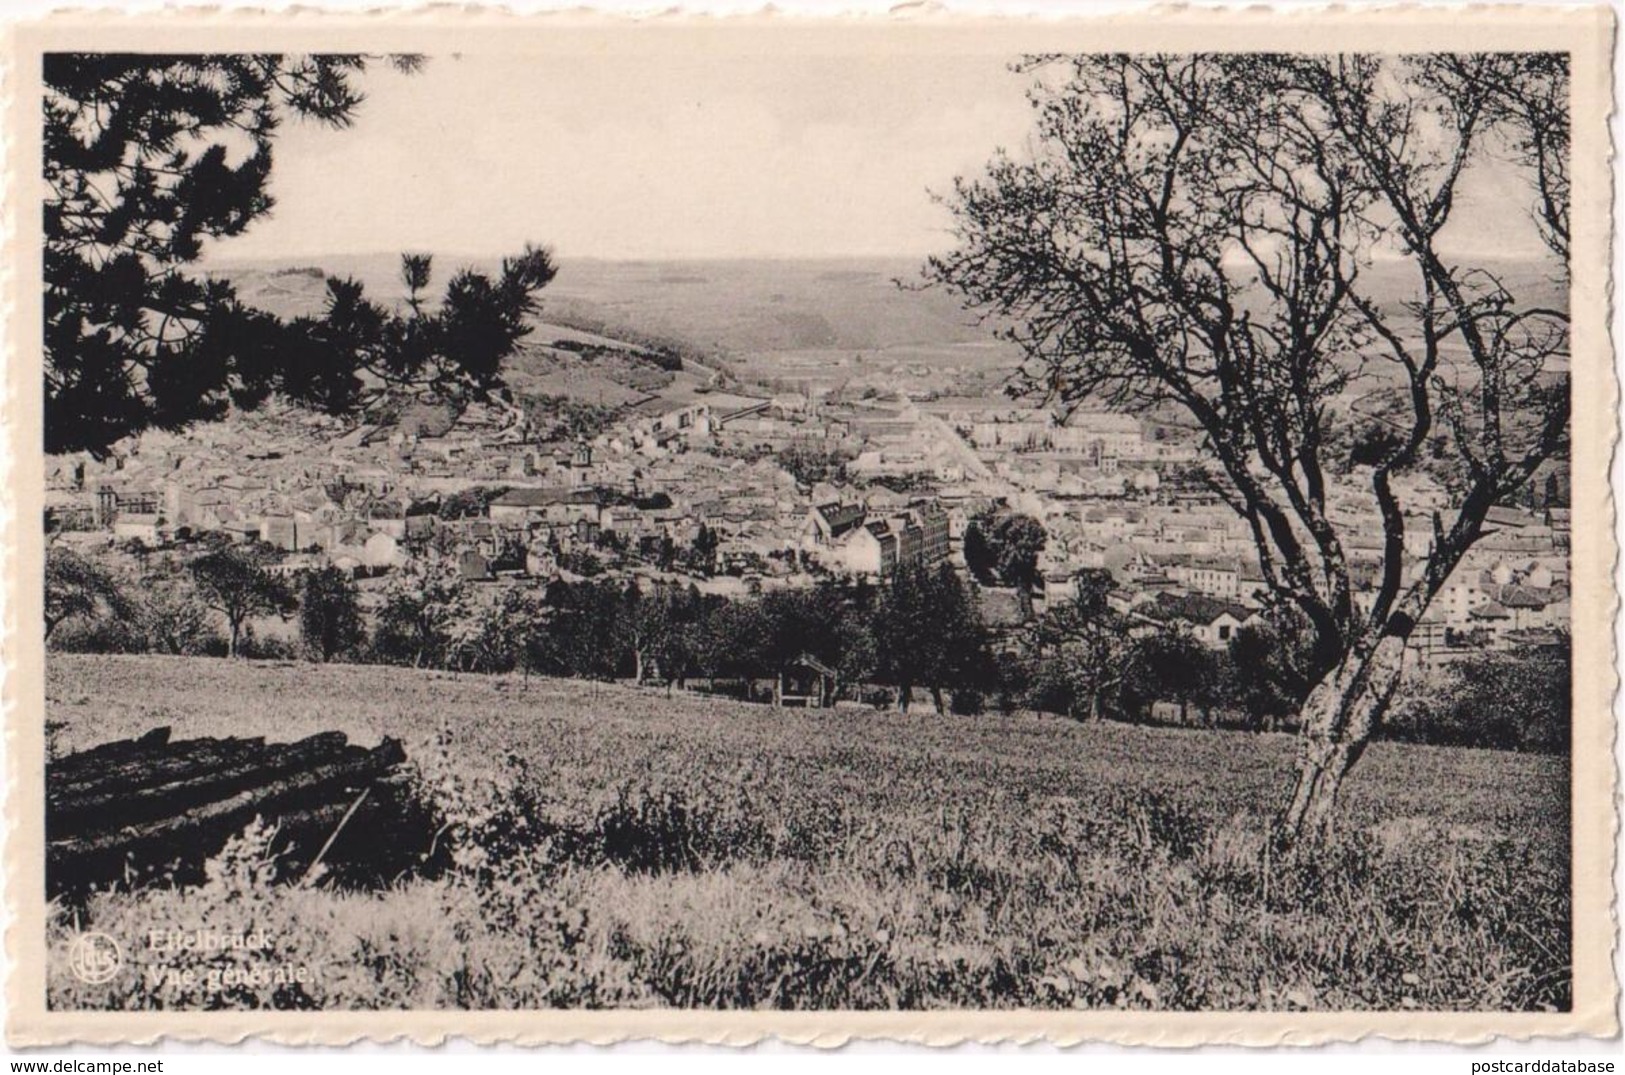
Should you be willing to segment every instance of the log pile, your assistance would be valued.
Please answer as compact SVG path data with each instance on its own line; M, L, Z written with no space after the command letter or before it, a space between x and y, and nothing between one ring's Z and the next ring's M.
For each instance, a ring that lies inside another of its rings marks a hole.
M172 741L167 726L137 738L111 742L48 762L46 785L47 892L53 898L73 899L95 888L140 884L160 878L182 884L201 881L204 862L257 817L278 826L274 849L280 874L301 876L319 854L323 867L342 879L359 883L386 882L414 864L428 845L433 822L403 791L400 768L406 757L399 741L386 738L374 749L351 745L342 733L328 732L290 743L266 743L263 738L206 738Z

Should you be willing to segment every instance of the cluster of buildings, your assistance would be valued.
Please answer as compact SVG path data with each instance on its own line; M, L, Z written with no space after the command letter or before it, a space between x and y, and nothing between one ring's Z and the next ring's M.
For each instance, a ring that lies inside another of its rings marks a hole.
M1101 466L1108 460L1143 459L1148 453L1140 418L1110 413L1075 415L1065 423L1056 422L1047 413L1030 408L971 411L963 417L970 442L980 452L1050 453L1083 457Z
M1523 648L1555 644L1571 618L1566 557L1552 549L1535 556L1487 538L1488 548L1476 548L1437 597L1411 637L1412 648L1423 662L1448 661L1477 650ZM1112 579L1111 603L1142 631L1177 623L1206 645L1223 649L1240 628L1260 621L1266 584L1253 552L1229 555L1149 554L1126 544L1110 548L1102 566ZM1377 594L1377 563L1364 559L1351 564L1356 608L1369 613ZM1053 571L1046 579L1045 598L1049 601L1068 600L1075 592L1075 576Z
M809 443L825 424L804 406L708 392L628 408L623 420L591 442L542 446L514 436L517 411L504 423L478 407L471 428L442 422L437 409L415 409L393 425L342 426L332 419L274 407L194 428L183 435L147 433L102 462L79 455L52 460L47 476L46 528L60 539L86 545L113 542L146 549L179 546L208 532L281 550L280 571L332 565L362 576L380 575L428 554L452 558L469 578L557 575L572 551L621 553L627 570L639 570L639 550L690 546L704 534L715 544L716 589L796 583L809 566L881 574L902 561L938 562L948 556L949 524L942 506L877 488L862 495L849 485L800 484L772 456L773 443ZM810 515L842 497L854 503L863 523L814 553L804 539ZM492 494L467 515L437 510L444 499L483 490Z
M1197 431L1162 418L1078 412L1061 421L1030 408L1001 408L964 400L944 404L943 417L976 453L988 478L977 484L1002 504L1040 519L1049 537L1040 564L1045 580L1040 600L1069 600L1081 571L1107 571L1113 580L1112 601L1140 631L1177 623L1205 644L1222 648L1240 628L1260 617L1265 584L1251 528L1215 492L1187 476L1203 457ZM1480 649L1550 645L1567 626L1569 517L1565 472L1556 465L1540 476L1528 506L1493 508L1481 538L1411 638L1423 660L1445 661ZM1368 611L1375 599L1385 537L1376 506L1358 476L1329 490L1327 509L1345 539L1357 604ZM1451 496L1435 479L1420 471L1394 477L1395 492L1408 509L1405 544L1413 573L1419 570L1433 534L1432 513L1450 513Z
M363 576L385 574L427 554L451 557L469 579L560 575L573 552L611 549L622 557L611 570L650 571L647 550L713 543L715 577L701 583L719 593L808 584L816 571L881 577L903 564L959 563L967 521L990 508L1029 513L1046 528L1038 603L1066 600L1082 571L1110 572L1114 600L1141 630L1179 623L1208 645L1223 646L1260 612L1264 582L1250 528L1211 491L1179 476L1202 456L1195 431L1153 418L1079 412L1060 422L1036 412L973 399L829 401L814 394L765 399L725 392L692 377L625 408L616 423L588 441L537 444L522 409L499 402L454 412L415 404L380 422L348 426L328 417L276 406L175 434L145 433L105 461L61 456L48 464L46 526L63 540L159 547L211 531L281 549L284 571L330 564ZM1540 644L1568 622L1568 499L1548 475L1539 506L1495 509L1480 542L1413 635L1418 652L1442 659L1470 649ZM1372 600L1383 534L1368 495L1353 487L1331 492L1327 509L1346 534L1360 601ZM1430 514L1448 508L1448 494L1423 474L1397 478L1399 497L1417 513L1407 528L1407 550L1419 563L1431 533ZM844 474L809 483L786 470L779 458L791 447L843 460ZM464 517L442 518L441 499L483 488L495 493Z
M817 505L810 509L800 535L799 550L833 571L879 577L905 565L933 566L949 559L952 549L950 521L947 511L935 499L920 499L893 513L877 512L865 504L834 501Z

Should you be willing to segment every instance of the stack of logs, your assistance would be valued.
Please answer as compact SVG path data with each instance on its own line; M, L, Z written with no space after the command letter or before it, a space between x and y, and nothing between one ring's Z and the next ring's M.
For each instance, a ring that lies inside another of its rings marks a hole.
M166 726L137 738L111 742L48 762L46 787L47 895L73 900L94 888L133 885L159 879L185 884L203 879L203 863L257 817L276 826L275 857L281 875L302 875L318 857L325 869L354 882L388 882L419 859L432 837L432 820L404 793L400 767L406 757L399 742L386 737L375 749L350 745L343 733L328 732L290 743L266 743L263 738L203 738L172 742Z

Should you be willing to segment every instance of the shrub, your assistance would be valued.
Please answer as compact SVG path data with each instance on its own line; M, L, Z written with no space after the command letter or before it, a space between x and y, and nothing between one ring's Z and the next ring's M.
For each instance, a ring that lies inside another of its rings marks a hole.
M695 796L674 787L657 790L646 785L622 784L611 801L599 810L590 829L574 842L577 858L615 863L631 871L658 872L715 868L727 862L772 855L774 841L755 809L753 798L745 788L713 788L711 794Z
M1572 663L1571 650L1566 640L1561 646L1518 652L1484 654L1451 665L1436 682L1397 701L1384 729L1389 737L1413 742L1550 753L1567 753L1570 739Z
M274 636L260 636L250 628L245 630L239 641L238 654L248 659L292 661L304 658L306 651L304 646L297 640Z
M51 649L64 652L113 654L146 652L148 648L147 639L135 624L127 620L102 616L76 616L62 620L47 639Z

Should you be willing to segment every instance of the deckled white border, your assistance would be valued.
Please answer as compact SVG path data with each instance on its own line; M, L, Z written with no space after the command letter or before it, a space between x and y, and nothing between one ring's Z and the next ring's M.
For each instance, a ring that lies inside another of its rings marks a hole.
M4 36L5 151L8 164L4 203L7 399L0 468L9 462L10 496L0 511L9 585L0 594L6 721L7 1038L14 1045L175 1041L239 1042L249 1037L289 1044L408 1040L427 1045L458 1038L484 1043L607 1042L641 1039L745 1045L769 1038L828 1047L868 1038L946 1044L1006 1042L1281 1045L1355 1041L1372 1037L1460 1042L1618 1034L1613 874L1616 831L1613 699L1614 527L1608 472L1616 434L1617 386L1607 332L1611 224L1610 69L1614 21L1610 8L1452 6L1279 11L1166 8L1088 19L1042 9L1016 17L973 17L920 5L850 12L844 24L823 4L767 16L722 2L719 15L695 16L668 8L609 15L579 9L518 17L499 9L443 5L334 15L308 8L166 11L131 20L119 13L75 11L8 28ZM43 654L38 634L42 569L39 363L37 57L47 39L57 48L133 47L140 32L159 34L164 49L271 50L306 48L443 52L452 38L501 28L505 41L544 28L550 35L607 26L636 32L849 33L854 22L870 35L908 35L961 28L1012 37L1011 50L1109 49L1186 51L1231 48L1456 49L1561 47L1575 53L1574 434L1575 525L1572 554L1575 630L1574 834L1575 1010L1551 1014L1338 1013L886 1012L735 1013L727 1012L97 1013L44 1011L42 864Z

